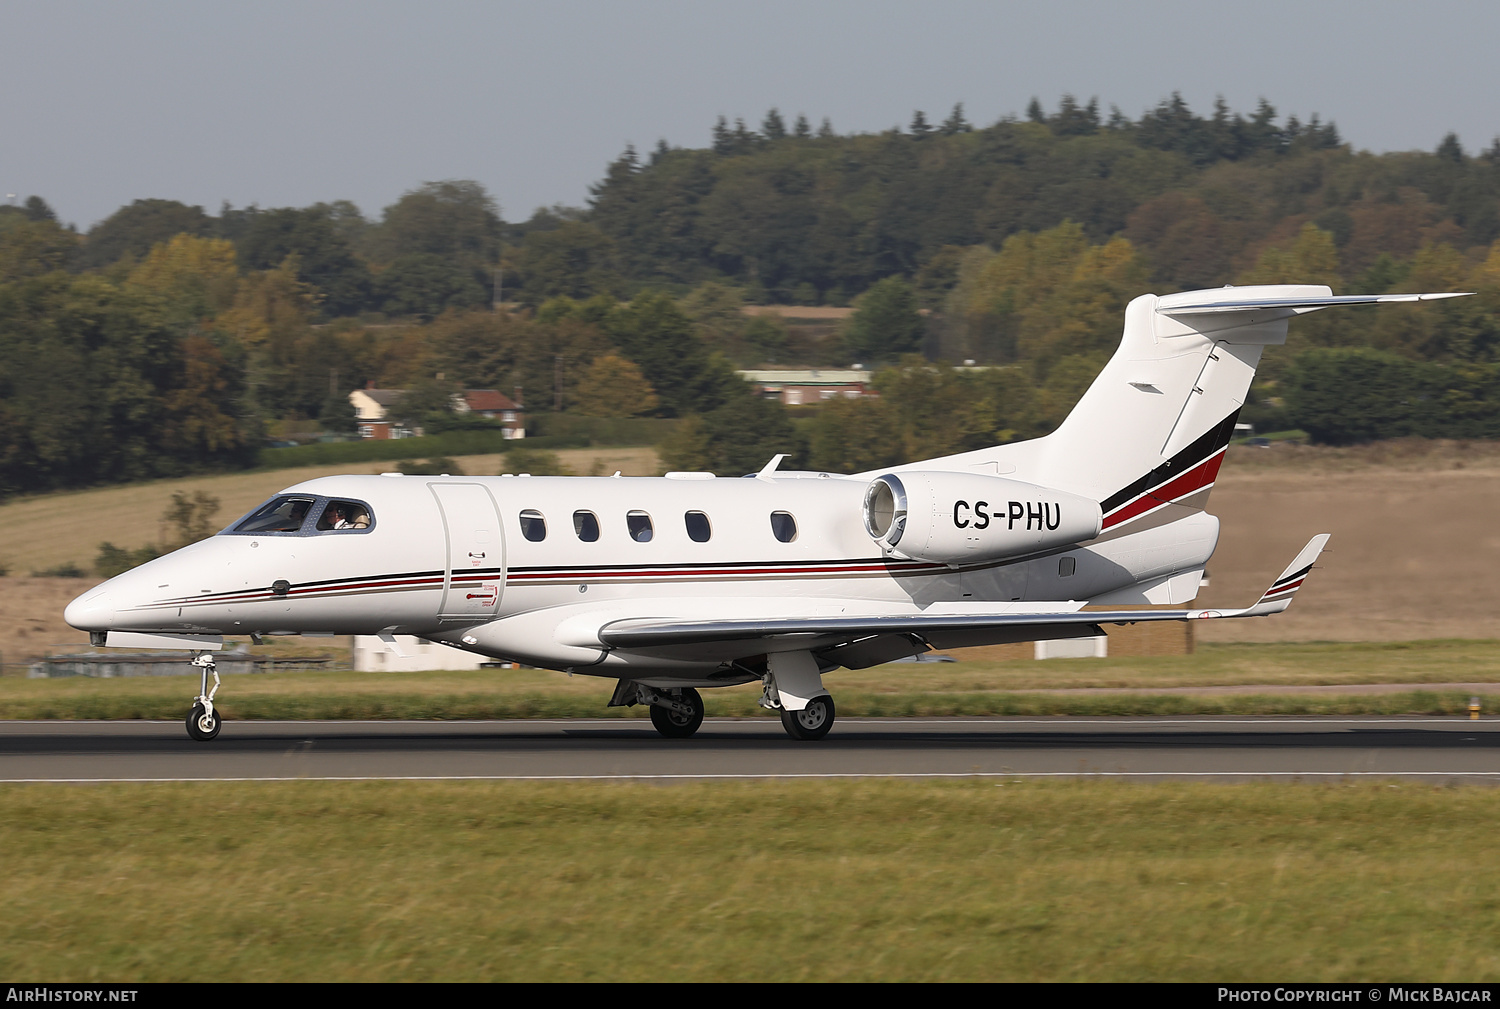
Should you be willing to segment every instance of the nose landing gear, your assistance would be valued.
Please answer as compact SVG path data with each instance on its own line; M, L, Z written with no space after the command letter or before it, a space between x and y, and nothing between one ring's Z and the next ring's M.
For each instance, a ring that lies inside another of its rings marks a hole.
M193 705L186 719L186 728L190 737L196 741L204 742L214 739L219 733L222 726L222 718L213 705L213 697L220 685L220 680L213 656L209 653L198 653L191 663L200 668L200 695L194 699ZM214 681L213 688L209 689L207 681L211 671Z

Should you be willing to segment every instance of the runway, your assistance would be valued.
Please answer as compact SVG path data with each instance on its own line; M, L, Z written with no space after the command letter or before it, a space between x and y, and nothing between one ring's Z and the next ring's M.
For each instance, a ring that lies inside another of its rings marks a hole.
M710 719L692 740L663 740L644 719L453 722L227 722L219 738L207 744L190 741L180 722L0 722L0 782L37 782L336 779L632 779L675 780L792 777L1089 777L1231 781L1402 778L1439 783L1500 785L1500 721L1447 718L1189 718L1061 718L841 719L823 742L791 741L773 719Z

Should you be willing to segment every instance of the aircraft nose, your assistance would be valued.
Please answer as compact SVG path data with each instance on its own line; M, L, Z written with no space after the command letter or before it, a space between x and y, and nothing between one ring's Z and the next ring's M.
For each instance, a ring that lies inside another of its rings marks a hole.
M67 623L77 629L87 631L100 631L109 630L115 618L115 611L109 590L103 588L97 588L72 601L65 609L64 618Z

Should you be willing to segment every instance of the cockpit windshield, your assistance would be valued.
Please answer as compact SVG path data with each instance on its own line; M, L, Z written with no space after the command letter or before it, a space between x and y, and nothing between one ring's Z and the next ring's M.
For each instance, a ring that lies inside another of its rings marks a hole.
M292 496L279 496L266 503L243 520L230 531L238 533L294 533L300 530L308 513L316 499L312 497Z
M325 532L369 530L373 523L372 512L366 503L353 500L324 498L312 495L281 495L269 501L226 531L237 534L316 534Z

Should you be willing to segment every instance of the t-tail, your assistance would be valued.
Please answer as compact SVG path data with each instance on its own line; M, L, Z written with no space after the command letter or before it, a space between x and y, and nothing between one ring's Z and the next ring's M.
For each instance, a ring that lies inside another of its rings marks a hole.
M1101 503L1103 534L1135 523L1143 517L1174 506L1196 511L1204 508L1265 347L1284 344L1292 317L1335 306L1424 301L1465 296L1457 293L1333 297L1328 286L1276 284L1136 297L1127 307L1123 335L1116 353L1056 431L1037 440L965 453L922 465L927 468L985 470L1073 493Z

